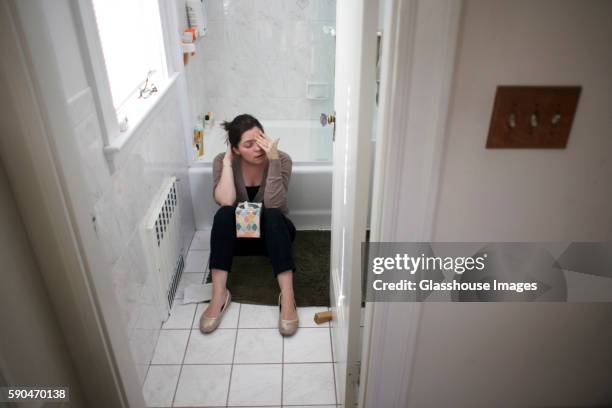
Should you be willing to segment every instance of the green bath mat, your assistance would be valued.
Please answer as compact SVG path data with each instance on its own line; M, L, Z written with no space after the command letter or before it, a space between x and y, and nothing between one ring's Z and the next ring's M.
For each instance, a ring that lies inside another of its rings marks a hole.
M330 231L297 231L296 237L293 243L293 255L297 270L294 274L294 289L297 305L301 307L314 306L329 306L330 260ZM228 277L228 286L232 295L232 300L241 303L268 305L277 305L279 289L277 281L273 273L269 258L261 256L237 256L233 258L232 270ZM207 282L212 280L209 274Z

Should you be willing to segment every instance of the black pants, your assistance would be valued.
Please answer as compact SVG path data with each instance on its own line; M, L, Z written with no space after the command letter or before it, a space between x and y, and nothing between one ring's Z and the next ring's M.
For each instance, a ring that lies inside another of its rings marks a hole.
M215 213L211 234L210 246L211 250L209 268L230 271L234 255L262 255L269 256L275 275L288 270L295 270L291 247L296 234L296 229L292 222L278 208L263 208L260 219L261 238L236 238L235 206L223 206Z

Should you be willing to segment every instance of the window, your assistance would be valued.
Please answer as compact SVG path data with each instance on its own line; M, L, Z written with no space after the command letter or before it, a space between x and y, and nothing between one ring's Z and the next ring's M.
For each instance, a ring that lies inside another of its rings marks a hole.
M153 83L157 84L168 77L166 66L162 29L158 0L93 0L95 16L101 42L104 59L111 90L113 106L122 120L123 115L132 110L129 105L141 95L141 89L145 84L149 86Z

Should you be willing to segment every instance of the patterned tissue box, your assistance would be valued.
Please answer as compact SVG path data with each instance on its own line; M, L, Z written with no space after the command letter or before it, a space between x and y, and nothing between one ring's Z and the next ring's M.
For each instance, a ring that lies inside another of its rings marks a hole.
M236 233L238 238L260 238L260 219L262 204L260 203L253 203L244 201L246 202L239 203L236 209Z

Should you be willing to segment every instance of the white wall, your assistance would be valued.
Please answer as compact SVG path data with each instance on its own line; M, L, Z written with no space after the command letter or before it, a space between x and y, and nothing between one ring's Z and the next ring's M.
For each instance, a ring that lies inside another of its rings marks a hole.
M40 271L5 172L4 165L0 161L0 241L0 263L2 267L2 277L0 287L0 297L2 304L0 311L0 326L2 330L0 337L0 370L7 384L14 386L25 385L49 385L56 384L70 387L72 406L80 406L84 404L82 391L57 319L45 288L44 281Z
M213 111L219 120L230 119L241 113L250 113L263 120L318 119L321 113L333 111L333 88L335 45L335 38L323 32L325 26L335 27L336 0L205 0L209 20L208 33L197 44L197 55L189 61L186 70L193 120L199 113ZM321 101L306 99L307 81L328 82L331 98Z
M434 235L436 241L489 241L602 240L609 236L612 220L612 146L611 132L612 80L610 69L612 62L612 1L514 1L466 0L465 4ZM424 304L410 393L410 407L463 406L579 406L612 403L612 306L606 304L446 304ZM582 93L567 150L486 150L485 146L495 89L498 84L537 85L583 85Z
M102 127L93 100L93 80L88 76L83 52L78 47L78 24L69 0L45 2L45 15L50 28L53 51L62 70L60 74L74 133L58 143L74 144L79 152L79 170L86 177L88 192L84 196L96 225L100 245L106 256L115 289L116 299L103 299L107 302L118 302L126 330L129 336L132 354L142 382L153 353L160 327L160 322L153 288L154 276L147 266L144 252L140 244L138 228L156 193L167 178L174 175L181 180L179 184L183 209L183 248L185 252L194 232L193 211L189 186L184 141L187 137L181 109L188 97L180 80L169 90L152 116L138 128L122 152L116 169L112 174L103 153Z
M442 240L604 240L612 225L612 149L610 108L612 104L612 48L609 43L612 38L612 4L608 1L469 1L465 3L462 39L460 45L434 239ZM496 86L502 84L531 85L582 85L582 91L567 148L562 150L485 149Z

